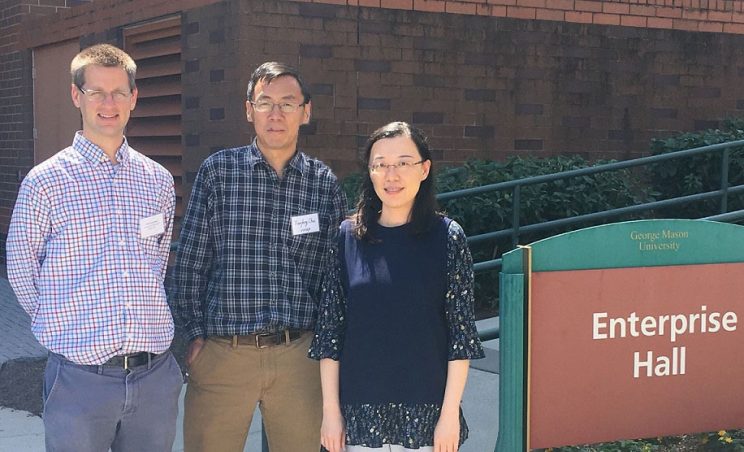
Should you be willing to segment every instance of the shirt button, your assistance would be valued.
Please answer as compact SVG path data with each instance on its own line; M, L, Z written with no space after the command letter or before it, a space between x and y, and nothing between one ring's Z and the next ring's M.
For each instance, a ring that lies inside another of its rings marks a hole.
M123 239L119 241L119 244L122 249L124 249L126 244L125 239L124 241Z
M127 278L129 275L129 271L124 271L123 273L123 277Z

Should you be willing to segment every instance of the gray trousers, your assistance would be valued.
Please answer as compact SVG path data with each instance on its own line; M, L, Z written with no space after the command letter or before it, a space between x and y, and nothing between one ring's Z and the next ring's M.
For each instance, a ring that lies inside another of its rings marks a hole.
M175 438L178 398L184 381L180 369L171 352L167 352L153 359L150 363L127 370L116 367L79 365L50 352L44 376L44 406L43 419L47 452L106 452L110 448L112 452L170 452Z

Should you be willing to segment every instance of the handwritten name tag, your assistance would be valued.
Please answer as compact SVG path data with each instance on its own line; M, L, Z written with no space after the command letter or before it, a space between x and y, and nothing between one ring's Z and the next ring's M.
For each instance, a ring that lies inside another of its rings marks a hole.
M140 219L140 235L142 239L162 234L165 232L164 218L164 214L158 212L158 214L148 217Z
M318 215L316 212L311 214L296 216L291 217L292 234L296 236L297 235L319 232L320 228Z

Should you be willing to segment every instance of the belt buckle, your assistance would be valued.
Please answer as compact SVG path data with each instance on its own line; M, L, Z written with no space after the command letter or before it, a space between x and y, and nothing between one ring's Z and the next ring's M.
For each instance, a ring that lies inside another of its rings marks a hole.
M266 348L269 346L267 345L261 345L260 339L261 335L259 334L255 334L255 345L257 349L261 349Z
M128 355L124 355L124 362L123 369L125 370L129 370L128 365L128 360L129 356Z

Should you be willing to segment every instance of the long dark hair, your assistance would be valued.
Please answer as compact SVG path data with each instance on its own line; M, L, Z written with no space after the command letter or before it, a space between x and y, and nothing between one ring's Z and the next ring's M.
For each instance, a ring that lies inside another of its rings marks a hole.
M358 239L370 241L375 239L369 235L369 226L378 222L382 208L382 202L375 191L368 168L372 147L379 140L401 136L409 137L414 143L423 161L431 160L431 154L426 137L421 130L405 122L393 122L379 128L371 134L366 143L362 161L364 175L356 211L352 216L354 223L354 234ZM427 178L422 181L415 197L411 215L412 232L415 236L426 232L433 224L432 220L438 217L434 183L434 169L432 163Z

